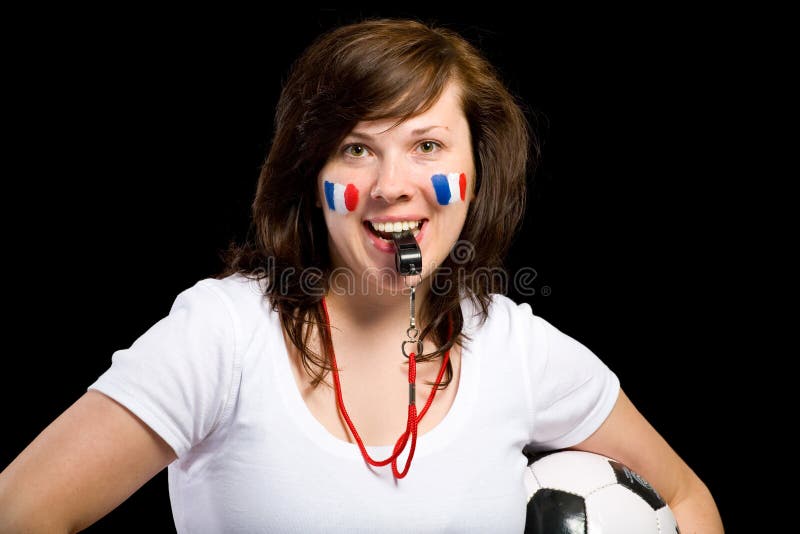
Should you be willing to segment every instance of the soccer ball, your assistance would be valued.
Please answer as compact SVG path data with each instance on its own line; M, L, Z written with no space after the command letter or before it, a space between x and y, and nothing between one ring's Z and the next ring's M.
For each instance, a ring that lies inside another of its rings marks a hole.
M654 489L640 476L621 463L594 453L564 450L548 454L534 461L525 471L526 485L529 494L525 533L532 534L546 534L550 533L569 534L675 534L679 532L676 521L671 510Z

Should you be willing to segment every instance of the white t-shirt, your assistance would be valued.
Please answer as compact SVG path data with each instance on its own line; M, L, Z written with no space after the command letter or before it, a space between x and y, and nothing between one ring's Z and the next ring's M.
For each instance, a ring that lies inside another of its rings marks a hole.
M365 463L357 445L335 438L311 413L296 386L277 313L272 312L257 283L237 274L221 280L205 279L178 295L168 316L156 323L128 349L114 352L111 366L91 387L122 403L172 446L178 459L169 466L169 489L174 519L178 533L269 532L523 532L526 509L524 446L555 450L577 444L594 432L609 414L619 393L619 380L590 350L537 316L527 304L517 305L504 296L494 294L488 320L480 327L469 299L462 302L466 332L473 338L463 349L461 374L455 401L441 423L418 438L412 466L404 479L394 480L390 466L374 467ZM392 447L366 447L373 459L382 460L391 455ZM401 471L406 464L410 443L397 461ZM420 410L427 399L417 399Z

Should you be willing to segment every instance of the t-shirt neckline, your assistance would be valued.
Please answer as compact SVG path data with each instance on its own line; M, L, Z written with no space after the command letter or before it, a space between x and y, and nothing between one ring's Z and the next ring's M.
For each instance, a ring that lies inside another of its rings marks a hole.
M290 366L289 354L286 348L279 318L276 313L272 324L275 331L273 338L279 347L275 352L275 369L279 392L292 423L320 448L340 457L363 461L358 444L346 442L332 435L325 427L311 412L302 397ZM418 435L414 458L423 457L440 450L454 440L458 430L463 426L472 410L477 382L479 377L477 361L473 351L476 340L473 335L472 341L463 345L461 352L461 371L455 399L442 420L433 428L424 434ZM390 456L394 447L393 445L365 446L371 458L378 461L382 461ZM398 468L402 470L411 446L411 436L398 460ZM471 321L462 300L462 310L466 330ZM427 396L423 399L418 399L417 409L421 410L427 400ZM398 439L405 429L401 427L396 434ZM357 428L359 422L353 421Z

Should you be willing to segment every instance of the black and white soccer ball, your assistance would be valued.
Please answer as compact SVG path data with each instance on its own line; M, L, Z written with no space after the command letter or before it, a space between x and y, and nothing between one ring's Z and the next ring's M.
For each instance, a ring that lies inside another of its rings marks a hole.
M580 451L560 451L542 456L526 468L526 484L529 494L525 534L674 534L679 533L677 523L671 510L655 490L643 478L621 463L597 454Z

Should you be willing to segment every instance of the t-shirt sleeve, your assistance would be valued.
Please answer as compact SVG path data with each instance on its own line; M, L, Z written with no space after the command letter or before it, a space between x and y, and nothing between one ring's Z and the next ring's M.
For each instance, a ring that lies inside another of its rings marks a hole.
M608 417L618 398L620 385L617 377L594 353L581 343L559 330L544 319L533 314L528 304L521 304L518 309L528 326L526 338L527 350L527 375L530 392L532 413L532 431L530 444L534 449L545 450L566 448L577 444L590 436Z
M223 293L205 281L201 281L177 296L168 315L155 324L135 341L130 348L113 352L111 367L87 388L99 391L115 400L130 410L170 445L178 457L202 440L220 423L228 411L232 393L236 363L236 351L234 317Z

